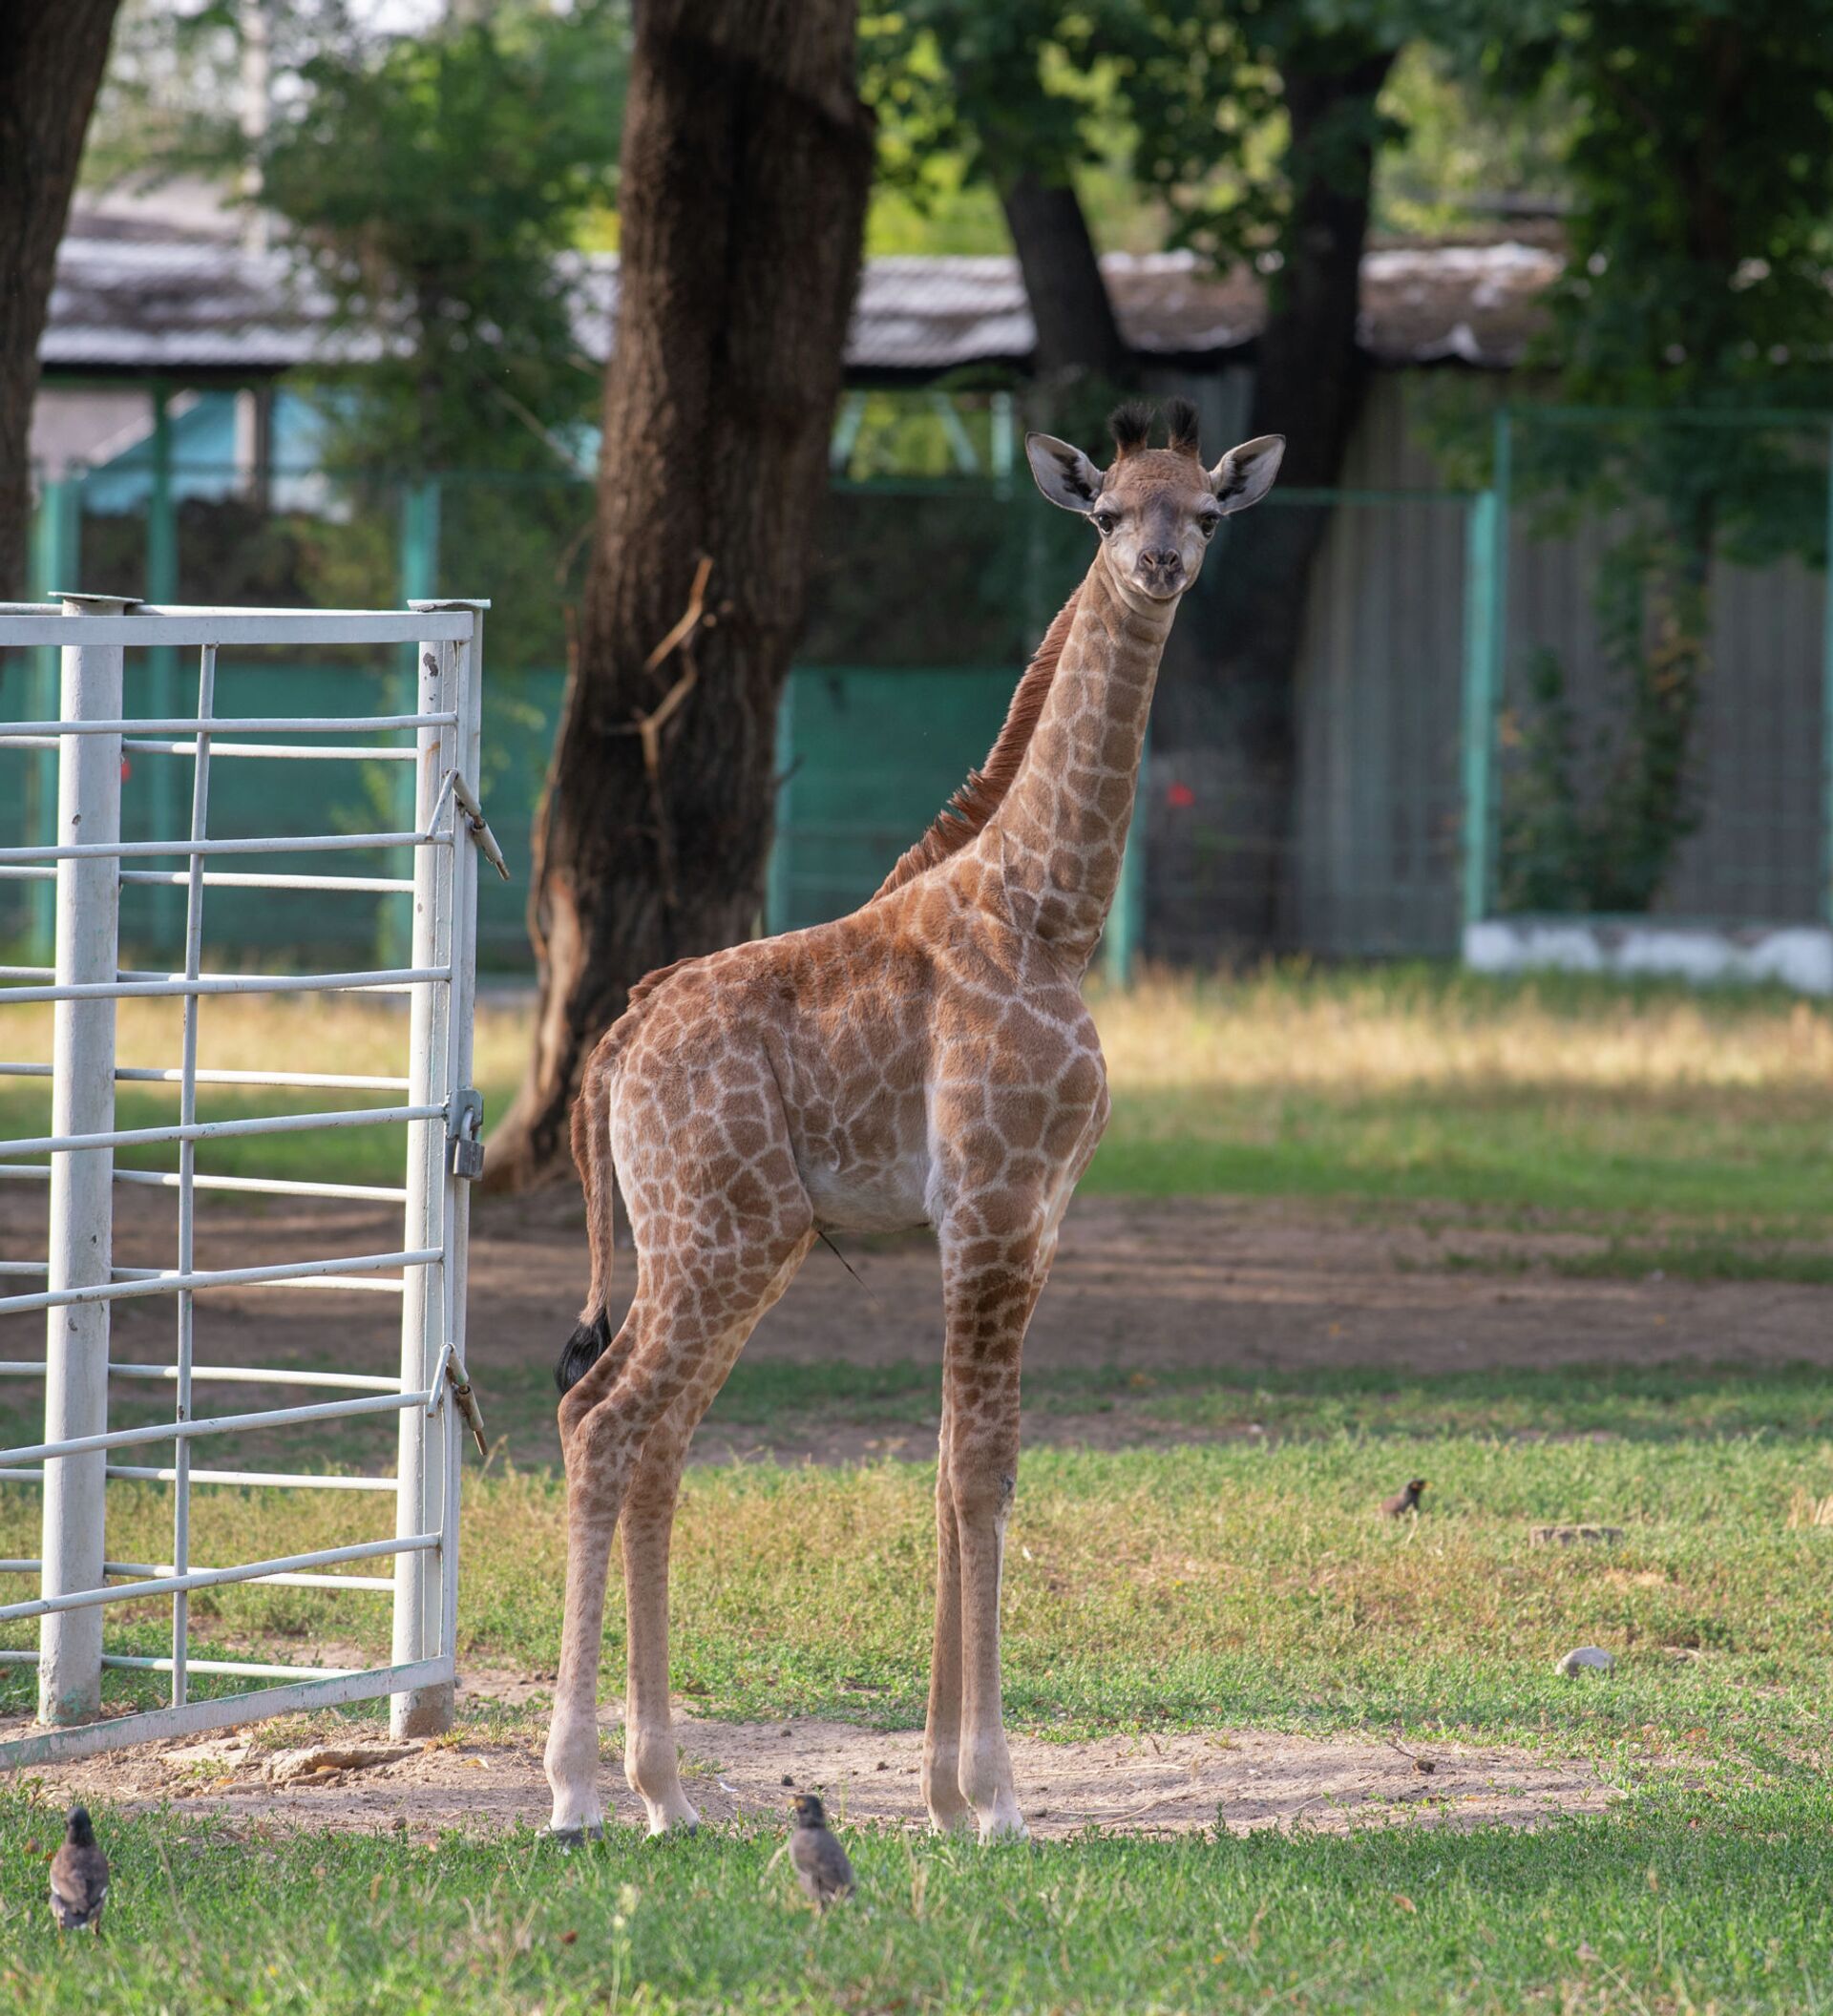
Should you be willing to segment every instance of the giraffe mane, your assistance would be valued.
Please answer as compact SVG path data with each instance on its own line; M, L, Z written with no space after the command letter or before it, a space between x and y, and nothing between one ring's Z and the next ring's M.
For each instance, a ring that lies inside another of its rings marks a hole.
M922 837L901 856L872 900L875 902L958 852L973 841L989 822L1015 782L1043 708L1078 605L1079 585L1051 623L1015 690L1003 724L984 765L971 771Z

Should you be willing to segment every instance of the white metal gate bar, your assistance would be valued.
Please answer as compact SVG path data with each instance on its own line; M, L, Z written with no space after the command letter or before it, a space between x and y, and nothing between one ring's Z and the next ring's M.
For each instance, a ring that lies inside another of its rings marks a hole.
M429 714L322 717L217 717L212 724L212 734L256 732L283 725L290 735L416 728L429 724L453 724L456 716L436 711ZM20 724L6 732L9 745L41 739L58 747L65 736L75 734L124 734L131 729L196 736L198 724L194 716L167 719L124 719ZM380 752L386 756L416 756L418 751L389 747ZM307 746L287 755L317 753ZM66 634L66 624L59 623L58 636Z
M53 848L0 848L0 863L79 860L101 858L143 858L198 853L204 855L255 854L284 850L273 839L221 839L197 843L194 847L156 840L140 842L71 843ZM287 836L283 844L285 852L356 850L449 845L449 837L432 837L416 830L321 835ZM248 886L265 886L264 880L250 879ZM118 738L113 743L118 763Z
M32 1768L121 1749L157 1738L173 1738L246 1721L291 1712L305 1712L391 1693L409 1698L452 1671L450 1654L408 1664L374 1668L351 1674L337 1669L286 1686L263 1689L226 1699L207 1699L79 1727L54 1729L0 1746L0 1769ZM107 1665L125 1663L109 1658Z
M60 615L57 605L41 605L36 613L5 618L8 645L48 645L61 649L98 645L105 647L308 644L422 644L432 641L469 641L474 634L469 617L484 603L411 603L408 611L330 611L160 606L98 596L65 596ZM182 731L195 727L195 720L137 718L124 725L145 732ZM384 725L417 726L412 716L344 717L347 730ZM109 716L98 710L70 733L107 733L119 719L118 707ZM290 730L291 721L273 717L252 720L253 729ZM65 733L65 721L21 724L29 730ZM131 615L92 613L131 609Z
M198 1069L190 1075L195 1084L293 1088L390 1090L407 1090L410 1082L406 1078L273 1071ZM116 1082L180 1083L185 1074L178 1069L117 1066L114 1075ZM51 1079L55 1067L47 1063L0 1061L0 1075Z
M62 719L0 728L0 748L58 750L60 809L54 845L0 850L0 878L56 881L56 965L1 969L0 1003L54 1003L54 1063L0 1062L0 1076L53 1082L52 1132L0 1144L0 1154L48 1156L49 1163L0 1162L0 1178L50 1185L53 1238L45 1261L0 1262L0 1274L41 1276L44 1290L0 1297L0 1314L47 1313L46 1360L0 1359L0 1376L45 1380L44 1439L0 1453L0 1481L43 1485L42 1558L0 1560L0 1574L38 1574L38 1597L0 1606L0 1624L40 1619L40 1649L0 1651L0 1665L38 1664L41 1722L76 1725L0 1745L2 1769L280 1712L390 1693L396 1733L430 1733L450 1724L454 1670L459 1429L449 1379L462 1379L468 1181L480 1165L477 1100L471 1089L475 880L475 840L497 855L472 795L480 744L481 603L412 603L407 613L162 609L74 596L57 606L0 605L0 644L63 647ZM220 887L412 896L411 962L395 968L317 975L214 975L201 971L205 892ZM225 995L350 991L410 995L408 1076L200 1069L197 1049L201 999ZM402 1297L399 1376L194 1363L194 1296L214 1289L287 1286ZM416 764L412 830L225 840L207 835L210 767L219 757ZM393 1594L392 1664L360 1670L191 1657L189 1591L250 1584ZM214 704L220 644L413 643L418 702L412 714L221 717ZM395 1492L394 1536L244 1564L198 1566L191 1560L190 1498L193 1485ZM400 1204L405 1236L390 1250L227 1269L197 1266L194 1193L201 1189ZM388 1124L411 1137L403 1186L198 1174L198 1142ZM393 1478L193 1467L197 1438L391 1414L401 1421ZM194 764L190 829L182 838L120 839L121 750ZM118 964L118 890L135 884L185 888L183 969L173 974L126 971ZM173 1561L131 1564L103 1557L104 1492L110 1479L173 1487ZM151 1270L111 1264L111 1197L115 1182L175 1189L179 1204L177 1266ZM198 708L192 717L131 717L122 710L124 647L196 645L200 649ZM199 1122L199 1085L406 1093L390 1106ZM218 855L412 848L413 877L214 872L204 864ZM116 1063L113 1004L130 997L181 1000L180 1063L175 1068ZM108 1357L109 1305L171 1293L178 1313L174 1363L129 1363ZM170 1656L104 1652L100 1622L111 1602L172 1597ZM197 1418L196 1383L333 1387L354 1396ZM171 1675L170 1708L95 1723L104 1669ZM106 1424L109 1379L153 1380L174 1388L172 1419L111 1432ZM180 1096L176 1125L121 1128L113 1120L116 1082L172 1084ZM191 1673L294 1683L206 1701L186 1698ZM178 1170L116 1170L116 1146L176 1144ZM158 1442L175 1446L171 1464L112 1463L110 1454ZM357 743L222 742L223 734L362 736ZM394 1562L390 1577L323 1572L370 1559ZM184 860L181 870L136 870L123 863L160 856ZM412 728L413 748L373 742L376 732Z
M305 874L251 876L229 872L204 872L205 887L319 891L329 892L411 893L411 878L389 877L324 876ZM189 874L183 872L122 870L119 879L123 886L188 886ZM13 865L0 867L0 880L55 880L55 867L42 868Z
M238 757L312 760L414 761L416 753L413 749L390 746L290 746L222 742L212 736L209 753L213 763ZM123 736L121 746L126 753L152 753L194 757L198 752L196 741L148 740ZM34 736L15 730L8 732L9 746L56 750L62 739L54 735Z
M321 1183L291 1179L269 1179L198 1173L193 1180L194 1188L285 1196L316 1195L352 1200L387 1202L405 1202L405 1189L391 1186ZM174 1172L116 1169L116 1183L175 1188L178 1180ZM0 1180L49 1181L49 1169L41 1166L0 1164Z

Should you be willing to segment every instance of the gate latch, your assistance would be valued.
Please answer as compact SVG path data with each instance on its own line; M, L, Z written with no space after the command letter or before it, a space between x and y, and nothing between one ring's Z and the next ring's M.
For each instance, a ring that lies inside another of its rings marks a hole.
M452 1398L471 1430L480 1455L487 1459L489 1454L481 1411L467 1371L452 1342L448 1340L442 1347L428 1400L426 1412L430 1418L436 1413L449 1388Z
M496 870L503 881L510 881L511 873L494 834L490 829L478 800L460 772L454 769L451 775L452 788L468 828L486 858Z
M485 1146L481 1135L483 1121L483 1098L474 1087L461 1088L449 1121L450 1165L453 1175L468 1182L479 1181L484 1171Z

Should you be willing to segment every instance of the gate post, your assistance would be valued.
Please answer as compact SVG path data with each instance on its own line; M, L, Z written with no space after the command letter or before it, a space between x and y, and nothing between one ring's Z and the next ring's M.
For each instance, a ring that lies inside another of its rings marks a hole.
M439 1531L444 1512L448 1406L442 1404L430 1416L423 1406L401 1410L398 1447L397 1538ZM450 1261L453 1228L448 1206L448 1127L444 1118L409 1123L404 1246L408 1250L440 1247ZM419 1549L396 1557L391 1659L398 1667L439 1655L443 1582L437 1555ZM423 845L414 850L411 966L452 968L455 846ZM406 1269L402 1311L401 1376L405 1391L430 1390L439 1374L448 1286L444 1265ZM411 988L410 1102L415 1105L447 1102L454 989L446 981L417 981ZM414 826L425 833L439 808L446 772L457 765L457 731L449 727L422 727L417 733ZM448 1680L392 1695L390 1723L395 1739L434 1735L451 1728L454 1708L454 1684ZM416 713L450 711L458 688L456 645L425 641L416 647ZM454 801L451 828L458 830Z
M105 1284L111 1279L113 1149L56 1150L52 1157L48 1288L51 1292ZM43 1491L41 1594L50 1597L103 1586L105 1451L47 1459ZM47 1313L46 1440L56 1441L104 1433L107 1418L109 1306L98 1302L52 1308ZM115 1101L115 1001L98 998L58 1001L54 1008L53 1136L111 1132ZM55 981L58 986L116 981L120 859L113 855L57 861L55 888ZM119 842L121 737L118 733L64 735L59 742L56 845ZM40 1626L39 1721L49 1724L74 1724L100 1709L102 1608L94 1606L45 1616ZM118 644L79 644L61 651L61 720L121 718L124 653ZM129 604L124 598L62 597L66 616L119 616Z

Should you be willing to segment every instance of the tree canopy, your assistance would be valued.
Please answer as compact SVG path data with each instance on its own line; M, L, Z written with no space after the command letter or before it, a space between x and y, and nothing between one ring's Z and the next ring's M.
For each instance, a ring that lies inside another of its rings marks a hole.
M333 292L345 322L401 339L363 374L362 430L368 454L430 467L552 461L567 448L558 430L574 426L597 404L598 371L578 359L571 320L578 263L568 259L587 217L612 200L626 53L620 14L607 0L582 0L568 12L511 6L425 37L397 36L379 51L327 47L302 66L298 97L277 120L259 151L265 200L291 222L318 278Z
M247 10L232 0L210 0L186 13L145 8L133 10L89 155L92 179L200 172L252 196L284 221L299 262L330 298L348 354L363 359L331 404L333 454L404 467L552 467L574 452L577 429L597 405L598 366L578 358L571 312L581 243L612 210L630 38L625 0L510 0L488 9L454 9L429 30L366 27L344 0L267 0L258 13L272 87L264 117L249 116Z

